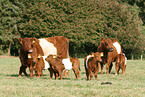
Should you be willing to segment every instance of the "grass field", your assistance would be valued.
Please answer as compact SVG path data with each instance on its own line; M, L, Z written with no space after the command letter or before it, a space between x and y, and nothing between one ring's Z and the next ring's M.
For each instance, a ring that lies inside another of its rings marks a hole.
M77 81L71 69L69 76L68 76L62 80L49 79L49 73L46 69L44 72L44 77L36 78L37 77L31 78L23 76L22 77L18 77L19 68L20 66L20 62L18 57L13 57L11 58L0 58L0 97L49 97L53 96L54 97L111 97L145 97L145 61L141 61L137 60L133 61L128 61L127 63L126 74L122 76L121 70L119 75L114 75L115 73L115 67L114 65L111 74L107 75L106 72L105 74L106 70L104 67L104 73L102 76L99 72L97 81L93 79L92 81L86 81L85 78L86 77L83 64L83 59L80 59L81 65L80 79L78 80ZM108 82L108 81L112 83L113 84L105 84L101 85L102 82ZM29 74L29 69L27 69L27 73Z

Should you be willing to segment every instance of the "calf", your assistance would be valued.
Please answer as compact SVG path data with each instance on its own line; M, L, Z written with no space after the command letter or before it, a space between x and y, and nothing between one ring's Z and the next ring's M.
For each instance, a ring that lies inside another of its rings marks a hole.
M118 73L117 71L118 75L121 67L122 70L122 74L125 74L126 65L127 59L128 58L126 58L124 53L120 53L122 54L118 54L116 61L118 64Z
M35 75L39 77L40 77L40 74L43 78L43 70L48 69L50 73L50 80L52 78L53 74L52 68L51 70L49 63L44 59L48 57L44 56L38 56L38 61L36 65L35 71Z
M79 74L80 66L80 62L78 58L70 58L70 60L72 64L72 68L74 72L77 79L79 79Z
M55 80L56 78L57 80L59 75L61 80L62 80L62 73L65 68L63 64L62 63L62 59L58 57L57 58L53 56L55 55L49 55L45 60L50 63L50 67L54 73L55 77ZM52 79L52 76L51 77Z
M97 53L92 53L92 55L87 55L89 56L85 57L84 61L84 65L86 73L87 80L89 80L89 75L90 77L91 81L93 77L93 74L94 72L95 80L97 80L97 77L99 69L100 62L102 61L101 57L102 53L96 52Z
M59 74L62 81L62 71L64 70L68 70L73 69L74 72L77 79L79 79L79 74L80 66L80 62L78 58L63 59L61 56L57 56L55 59L54 55L50 55L46 58L46 62L47 60L50 64L50 70L51 68L55 75L56 80L57 78L58 80L58 76ZM71 62L72 66L69 66Z

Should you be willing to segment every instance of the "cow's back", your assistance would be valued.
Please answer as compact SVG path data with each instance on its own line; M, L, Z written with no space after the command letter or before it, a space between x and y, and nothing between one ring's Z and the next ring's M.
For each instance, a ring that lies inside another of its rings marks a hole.
M64 58L68 58L69 56L69 41L66 37L60 36L54 36L56 37L42 38L37 40L39 40L39 44L41 45L39 45L43 52L42 55L45 56L49 56L50 54L55 55L60 55Z

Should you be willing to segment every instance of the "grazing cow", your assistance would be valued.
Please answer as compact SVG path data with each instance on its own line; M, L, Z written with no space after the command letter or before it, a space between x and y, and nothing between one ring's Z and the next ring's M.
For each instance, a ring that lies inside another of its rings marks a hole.
M19 41L21 45L19 57L21 62L21 66L19 71L19 75L20 77L22 73L26 74L24 75L27 76L26 69L28 67L29 67L30 73L30 77L34 76L33 75L33 68L34 68L37 61L37 55L38 57L37 53L38 55L35 43L33 42L33 38L29 38L25 37L27 38L19 38Z
M97 74L98 76L100 62L102 61L101 56L102 53L96 52L97 53L92 53L92 55L89 55L85 57L84 61L84 65L86 73L87 80L89 80L89 75L90 77L91 81L93 77L93 74L94 72L95 80L97 80Z
M103 52L104 53L104 57L102 58L103 62L101 62L101 74L103 74L103 64L106 64L107 62L106 70L107 68L107 73L108 75L111 71L113 65L112 62L116 61L117 56L122 53L122 49L120 43L116 40L118 39L114 39L112 40L108 38L106 39L101 38L101 41L99 46L98 47L98 52ZM117 76L118 67L118 63L116 62L116 73L115 73Z
M117 63L118 61L118 66L119 66L117 74L118 72L118 75L121 67L122 70L122 74L125 74L126 65L127 61L127 58L126 58L124 53L120 53L122 54L118 54L116 61Z
M34 76L33 75L33 71L35 67L35 65L34 64L30 65L28 64L35 62L33 63L37 63L38 60L32 61L32 62L28 60L28 53L29 49L31 52L29 53L36 55L38 59L38 56L49 56L51 54L60 55L64 58L69 58L69 41L66 37L60 36L54 36L56 37L43 38L39 39L33 38L23 38L25 39L20 38L21 47L20 50L20 58L22 65L20 68L19 76L21 76L21 75L23 71L25 75L27 75L25 69L26 71L27 66L31 67L30 68L30 77ZM31 51L32 48L38 51L34 52L32 49ZM29 59L33 59L33 57L31 56L32 58ZM24 50L25 49L27 50Z
M79 74L80 66L80 62L78 58L72 58L68 59L68 58L63 59L61 56L57 56L57 57L54 55L49 55L46 59L46 61L50 63L50 68L52 68L55 75L55 79L59 79L58 78L59 75L62 81L62 74L63 70L68 70L73 69L74 72L77 79L79 79Z

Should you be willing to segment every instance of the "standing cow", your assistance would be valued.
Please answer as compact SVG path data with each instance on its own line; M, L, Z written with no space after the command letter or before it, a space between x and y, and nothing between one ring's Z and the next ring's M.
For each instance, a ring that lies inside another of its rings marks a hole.
M29 49L31 52L32 53L36 55L38 59L38 56L49 56L51 54L60 55L64 58L68 58L69 56L69 41L66 37L60 36L54 36L56 37L43 38L39 39L33 38L27 38L21 39L23 38L19 39L23 41L20 41L21 45L20 52L20 58L22 65L22 67L21 65L19 75L20 77L22 73L20 72L24 72L25 75L27 75L25 71L28 65L30 68L30 77L34 76L33 75L33 72L31 71L33 71L35 66L33 65L29 65L30 63L28 62L27 64L26 62L28 58L26 54L27 54L26 51L27 53ZM35 49L38 51L36 52L31 51L31 48ZM33 61L36 63L37 63L38 60ZM30 59L33 59L33 56L31 56L32 58ZM22 64L26 63L26 65L24 65ZM35 44L35 46L31 45L34 44ZM25 49L27 50L22 50ZM25 56L24 58L22 57Z
M33 75L33 69L37 61L37 59L38 55L36 46L33 40L33 38L29 38L25 37L27 38L19 38L19 41L21 45L20 44L21 49L20 47L20 52L19 57L21 62L21 66L19 71L19 75L20 77L22 73L26 74L24 75L27 76L26 69L28 67L29 67L30 73L30 77L34 76Z
M103 64L106 64L107 62L106 70L107 68L107 73L108 75L111 71L113 65L112 62L116 61L117 56L122 53L122 49L120 43L116 40L118 39L114 39L112 40L108 38L106 39L101 38L101 41L99 46L98 47L98 52L103 52L104 53L104 57L102 58L103 62L101 62L101 74L103 74ZM118 67L118 63L116 62L116 71L115 75L117 75Z
M97 53L92 53L92 55L89 55L85 57L84 62L85 71L86 71L87 80L89 80L89 75L90 77L91 81L93 77L93 74L94 72L95 80L97 80L97 74L98 76L100 62L102 61L101 56L102 53L96 52Z

